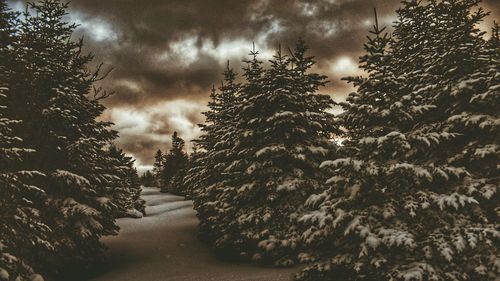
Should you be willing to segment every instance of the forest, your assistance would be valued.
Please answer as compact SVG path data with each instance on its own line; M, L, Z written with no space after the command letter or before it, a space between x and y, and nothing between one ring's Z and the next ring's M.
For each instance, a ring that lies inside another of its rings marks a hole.
M252 45L241 70L232 68L228 61L221 81L212 87L201 136L192 141L194 149L188 152L181 134L173 132L169 151L157 151L153 170L139 176L132 158L114 143L120 133L111 129L112 123L100 119L106 108L101 102L112 94L96 85L109 74L100 63L93 69L94 56L83 51L84 39L76 40L73 35L76 25L65 20L69 5L56 0L44 0L31 4L25 13L13 12L0 0L0 281L71 280L74 272L95 268L106 259L101 237L119 235L118 218L129 217L141 221L148 213L141 192L145 187L154 187L166 194L176 194L192 201L198 221L198 237L217 258L266 266L297 268L292 280L413 281L498 281L500 277L500 211L498 187L500 183L500 24L494 23L489 32L479 28L489 15L478 0L411 0L402 2L391 27L382 26L375 11L375 24L368 31L359 65L364 75L342 78L356 89L343 102L336 102L328 95L320 93L328 82L328 77L316 71L316 62L304 40L297 39L295 46L279 46L270 61L263 61L258 49ZM342 113L333 114L334 107L342 107Z

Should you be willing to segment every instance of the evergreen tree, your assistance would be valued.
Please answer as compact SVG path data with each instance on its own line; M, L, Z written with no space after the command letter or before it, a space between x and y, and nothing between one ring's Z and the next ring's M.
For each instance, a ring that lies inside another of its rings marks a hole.
M186 167L184 170L184 174L181 183L184 189L184 193L185 199L189 200L193 199L193 188L194 188L190 183L190 172L192 169L196 169L199 165L198 160L201 156L202 153L200 153L199 147L196 143L193 147L193 151L189 154L188 153L188 158Z
M498 32L499 28L495 22L489 41L481 41L473 45L477 49L473 67L468 66L468 71L462 75L458 76L449 89L449 95L455 99L450 103L454 105L443 118L443 122L436 124L438 130L453 132L457 135L453 142L445 142L448 161L452 165L465 167L468 173L464 181L465 192L477 199L489 222L498 222L500 218L500 196L498 190L500 183L500 171L498 167L498 160L500 156L499 144L500 128L499 124L500 120L500 40ZM471 45L464 43L461 49Z
M164 156L163 152L159 149L156 153L154 159L155 157L155 161L153 165L153 175L155 179L155 185L158 187L162 187L163 185L162 173L164 169L165 156Z
M348 78L357 88L357 92L350 95L341 118L347 132L342 150L344 157L324 162L322 166L331 172L330 189L309 198L305 205L312 210L299 219L306 228L302 239L314 251L301 257L314 263L297 276L299 280L330 280L336 278L344 280L495 280L498 273L499 252L497 246L499 238L497 217L491 211L498 203L498 172L493 167L495 150L491 151L498 141L498 128L492 125L498 118L498 103L492 106L478 107L481 97L498 100L498 91L494 85L497 74L486 70L497 67L493 59L481 59L485 43L476 26L486 14L481 9L475 10L479 1L406 1L398 12L398 21L394 24L394 36L390 40L376 24L371 38L365 47L367 54L361 58L362 68L368 73L367 77ZM484 172L476 170L479 163ZM488 135L496 132L497 136Z
M204 190L213 180L209 178L210 174L208 169L209 155L214 146L215 140L215 135L213 131L213 128L215 124L217 112L220 110L220 106L217 101L217 92L214 84L212 88L210 95L211 100L208 104L209 111L203 112L206 118L204 124L198 124L203 134L197 139L193 141L194 147L197 152L196 156L192 158L191 166L189 168L184 183L188 190L190 197L199 198L205 194ZM207 200L201 200L198 202L204 202ZM196 205L197 200L193 201Z
M14 63L12 52L12 45L16 38L16 14L8 10L6 3L2 0L0 4L0 234L0 280L4 281L17 280L29 280L40 277L35 275L31 266L35 265L31 255L33 251L40 249L51 250L52 246L47 240L48 227L42 221L39 214L40 203L45 200L44 193L37 184L44 175L30 170L24 170L25 164L33 154L33 150L24 147L20 138L15 135L13 129L19 122L5 117L8 96L13 95L9 88L8 82L11 77L11 70Z
M140 197L141 193L141 188L139 178L136 170L133 165L135 161L132 157L126 156L124 152L113 144L108 147L107 152L111 159L110 172L115 174L116 178L115 186L111 187L113 196L113 202L118 208L118 216L142 217L145 213L145 201Z
M201 128L204 134L196 141L198 152L193 158L192 166L186 176L185 183L194 202L194 206L197 211L197 215L200 220L200 237L220 252L224 252L224 244L218 244L217 240L220 236L222 225L219 220L224 209L220 207L225 199L218 196L228 195L223 192L227 188L227 182L229 175L226 169L230 162L236 124L236 112L237 100L240 93L241 85L235 82L237 75L230 67L228 62L227 67L223 73L224 78L218 91L213 86L211 96L212 100L209 104L209 111L205 112L206 122Z
M44 222L51 230L48 239L53 246L53 252L35 251L29 254L36 261L33 266L51 275L61 270L69 270L74 262L89 261L100 255L103 249L99 241L101 236L116 234L118 228L114 222L115 206L112 202L112 195L108 187L113 185L115 179L107 173L109 161L102 149L116 137L116 132L109 130L110 123L96 120L102 113L105 108L98 101L106 95L97 91L93 96L89 96L93 83L100 79L99 71L92 72L88 70L92 55L82 55L82 40L75 42L70 38L76 25L66 23L63 19L66 14L67 5L55 0L45 0L30 5L30 9L25 12L18 32L19 36L13 46L16 61L9 84L12 95L8 95L8 118L22 121L15 126L14 131L23 141L23 146L35 150L25 168L38 171L46 176L40 185L47 199L39 212Z
M185 175L186 171L185 170L187 166L188 158L187 154L184 151L184 147L185 143L183 139L178 136L177 132L174 132L172 136L172 147L167 155L165 156L162 174L163 174L164 187L162 187L162 191L167 192L171 192L175 194L181 195L185 195L185 190L183 184L183 179Z
M264 73L261 89L255 93L254 85L249 85L250 96L242 102L240 113L238 117L240 134L235 149L242 165L236 169L244 172L236 181L237 190L232 201L238 206L234 217L238 223L237 239L244 241L246 250L254 260L266 262L273 261L279 265L288 265L294 262L299 235L292 223L301 205L311 193L320 189L322 185L322 178L318 172L318 166L332 150L332 145L329 139L334 131L333 117L325 111L334 104L330 97L315 93L325 82L325 77L309 71L315 62L312 57L305 56L308 47L300 39L289 58L281 54L280 49L271 62L271 68Z
M188 166L186 170L186 175L183 180L183 184L186 189L186 198L192 199L194 202L196 197L197 198L203 194L201 191L203 186L201 185L202 179L201 174L205 172L205 164L204 160L206 155L206 151L202 150L200 144L196 143L197 140L193 140L195 153L192 153L190 156Z
M245 70L246 83L241 86L235 99L225 110L225 115L218 112L215 116L231 116L225 124L221 122L220 136L208 161L214 161L215 174L218 175L213 184L204 190L204 194L195 199L195 207L200 214L202 230L208 229L209 241L214 248L226 254L237 255L260 262L273 262L277 265L289 265L293 263L298 246L298 234L292 223L297 211L310 193L320 188L322 181L317 169L322 160L330 153L332 146L329 138L333 130L333 117L324 111L334 103L328 96L316 94L317 89L325 84L325 77L309 72L314 63L313 57L305 57L306 47L300 40L290 58L278 52L268 71L263 71L255 51L251 53L252 59L248 61L248 66Z
M4 107L7 88L0 81L0 231L1 235L0 240L0 280L28 280L35 277L31 265L36 265L32 258L32 252L39 250L52 250L52 246L47 239L47 234L49 230L40 217L40 207L44 207L40 203L45 200L45 195L42 189L36 185L44 175L35 171L24 170L24 161L29 160L33 150L23 147L21 139L13 135L12 125L15 121L5 118L2 113ZM2 4L0 2L0 9L3 9ZM5 70L0 65L0 70Z

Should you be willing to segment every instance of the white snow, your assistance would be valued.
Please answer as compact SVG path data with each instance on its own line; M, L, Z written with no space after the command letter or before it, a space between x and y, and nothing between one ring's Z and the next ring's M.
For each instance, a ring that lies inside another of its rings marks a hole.
M125 214L127 217L134 218L142 218L143 216L143 214L139 211L135 209L130 209L126 210Z
M438 205L441 210L444 210L446 206L449 206L454 208L458 211L459 207L464 207L467 203L470 204L479 204L479 202L472 197L471 197L461 194L455 192L449 195L443 194L442 194L434 198L435 203Z
M329 167L336 168L340 166L352 166L352 168L356 171L360 171L361 167L363 163L362 161L349 158L338 158L340 159L332 160L328 160L321 163L320 168Z
M309 146L308 148L311 153L316 154L325 155L327 154L329 150L322 147L313 146Z
M370 235L368 235L365 240L366 244L373 249L375 249L380 245L381 241L378 237L372 234Z
M207 246L197 239L197 229L198 221L193 210L191 201L183 201L182 197L162 193L156 188L144 188L142 196L147 202L146 212L147 216L141 219L125 218L119 219L118 223L121 229L118 236L104 238L103 241L109 249L107 254L111 269L90 281L136 281L140 280L185 281L213 280L220 281L268 281L293 280L293 274L300 270L295 268L282 269L276 268L260 267L250 264L233 263L219 260L213 255Z
M497 150L498 150L498 145L494 144L489 144L483 147L475 149L474 156L476 156L478 158L484 158L489 155L495 155Z
M421 178L425 178L430 181L432 180L432 176L430 172L426 169L420 166L407 163L398 163L390 166L389 172L391 172L399 170L409 170L413 172L416 177Z
M62 179L65 179L65 182L69 184L74 184L78 186L85 185L90 185L90 182L85 178L76 174L63 170L56 170L53 174L54 177Z
M30 281L44 281L44 279L41 275L37 274L32 274L34 275L30 276Z
M291 178L287 178L289 179L286 179L278 185L276 190L279 192L282 191L293 191L297 189L303 182L303 180Z
M274 119L286 117L293 116L294 114L293 112L287 111L282 111L284 112L280 112L276 113L272 116L266 119L268 120L265 121L269 122L274 120Z
M9 273L4 269L2 268L0 268L0 280L8 280L10 277Z
M413 235L410 233L403 230L393 229L388 229L382 227L382 228L378 229L378 236L382 237L382 241L386 246L390 247L395 246L399 246L403 245L407 247L409 249L413 249L416 247L416 243Z
M275 145L271 146L265 147L261 149L255 153L255 156L259 157L263 155L264 154L271 152L276 152L286 150L286 148L282 145Z

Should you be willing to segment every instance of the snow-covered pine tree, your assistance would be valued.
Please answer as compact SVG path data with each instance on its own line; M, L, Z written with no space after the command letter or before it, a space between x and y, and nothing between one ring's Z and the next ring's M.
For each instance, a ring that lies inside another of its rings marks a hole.
M232 188L226 184L230 177L225 169L229 164L234 140L237 100L241 85L235 82L237 75L230 67L229 62L223 74L224 78L218 91L213 86L211 94L212 100L209 104L209 111L205 112L206 122L201 128L204 133L196 142L198 153L193 156L191 167L185 179L185 183L191 191L190 195L193 199L197 215L200 220L200 237L220 252L224 252L217 241L221 236L221 227L225 227L218 220L225 211L222 199L217 197L228 194L222 191Z
M107 149L108 156L110 157L109 173L115 176L114 186L108 187L112 190L110 192L113 196L112 201L118 208L117 217L126 216L139 218L145 215L145 201L140 197L141 193L141 187L136 169L133 165L135 161L132 157L125 155L122 149L118 148L115 144L111 144Z
M118 228L113 217L116 212L108 188L114 177L107 173L107 156L103 151L104 147L116 137L116 132L109 130L110 123L95 120L102 114L105 107L98 101L105 96L102 92L97 91L94 96L89 96L93 83L100 79L99 72L88 71L92 56L82 54L82 41L74 42L71 37L75 25L67 23L63 20L66 14L67 5L54 0L44 0L30 5L30 9L26 11L22 19L18 37L13 48L17 60L9 84L10 90L16 94L8 95L9 107L8 116L21 122L16 126L14 131L23 141L24 146L34 150L27 167L41 172L47 176L41 186L47 197L45 204L40 210L40 216L50 229L48 240L54 247L54 252L44 252L38 251L30 254L36 261L34 267L45 272L67 270L73 262L88 261L99 255L103 248L99 241L100 236L116 234Z
M500 177L498 166L500 153L498 149L500 116L499 93L499 53L498 36L496 23L490 40L485 40L485 33L478 28L481 23L488 14L479 5L480 1L467 0L450 2L446 1L431 1L425 6L415 2L401 9L398 26L405 26L405 32L395 33L394 50L398 50L397 56L400 61L413 62L397 64L396 71L403 82L401 90L406 94L410 93L436 108L425 115L416 128L416 138L421 142L434 142L419 154L414 161L454 167L465 168L463 179L456 183L450 191L470 197L477 201L476 206L472 207L474 221L467 222L471 225L478 221L484 223L483 227L490 227L499 230L500 196L498 192ZM495 270L500 274L499 267L492 261L486 262L484 256L476 255L467 265L480 268L472 279L488 278ZM399 43L413 41L427 40L425 44L411 46ZM454 260L459 268L466 259ZM462 249L451 248L456 254L461 253ZM419 24L414 25L415 20L423 21ZM497 260L500 253L496 250ZM423 29L422 24L429 26ZM457 274L464 274L459 270Z
M162 192L170 192L174 194L180 195L184 195L186 192L185 187L184 189L183 179L186 173L185 168L186 170L188 159L188 155L184 151L185 141L178 136L177 132L174 132L172 136L172 146L169 152L165 155L162 174L164 183L162 187Z
M257 53L252 52L253 58L244 72L248 82L243 85L236 109L236 127L230 129L236 132L233 142L234 146L230 151L230 163L224 171L226 178L217 191L215 204L218 210L211 224L216 226L217 239L214 244L216 248L225 250L257 262L268 263L283 266L293 264L298 250L299 235L292 223L300 207L311 193L320 189L323 180L319 174L318 166L332 150L333 144L329 139L334 129L333 116L325 111L334 104L330 97L315 93L325 82L325 77L309 71L314 64L313 58L305 56L306 48L303 41L299 41L295 49L288 58L278 51L271 63L270 69L263 71L256 57Z
M186 166L184 178L182 180L182 185L184 186L185 190L185 198L189 200L190 199L192 199L194 190L194 186L191 185L192 183L190 176L191 176L191 172L189 171L199 168L200 164L198 160L201 156L202 153L200 151L199 145L194 142L193 143L193 150L192 152L188 154L188 159L187 166Z
M449 95L453 97L453 105L446 116L442 117L447 119L438 125L438 130L457 133L456 139L451 143L446 141L448 162L456 166L464 166L468 171L463 188L467 188L467 194L472 195L477 199L489 222L497 224L496 228L500 229L498 223L500 219L500 195L498 189L500 185L500 168L499 164L500 154L499 142L500 138L500 40L498 32L498 26L496 22L492 30L491 38L487 41L481 41L473 45L476 50L474 50L473 67L468 66L464 74L455 76L455 80L448 89L450 91ZM464 49L472 44L463 43L460 48Z
M495 145L499 137L470 131L451 124L471 106L479 112L491 112L491 107L473 106L473 94L455 90L467 84L462 80L480 70L477 56L481 54L484 42L475 25L485 16L481 9L473 12L479 1L460 1L405 1L399 11L392 39L387 39L376 23L373 36L365 46L367 54L361 58L362 68L369 74L365 77L348 78L357 88L357 92L350 95L345 106L346 111L341 117L347 130L346 139L342 148L345 157L322 163L323 168L331 171L330 188L324 192L310 197L305 205L312 209L299 220L307 227L302 239L314 250L312 254L304 254L303 259L315 261L296 277L300 280L329 280L337 278L347 280L494 280L498 274L499 253L497 245L499 241L498 224L488 218L489 205L498 205L498 200L481 203L495 197L498 174L487 172L478 180L486 189L476 185L477 174L468 163L459 161L462 150L468 146ZM495 94L490 84L477 94ZM492 81L495 76L488 72L483 72L486 81ZM489 123L481 129L495 130ZM462 124L476 122L472 118ZM491 166L491 158L483 164Z
M198 124L203 134L197 139L193 140L196 155L192 155L190 163L183 183L187 190L187 196L193 199L194 206L198 203L201 205L208 201L203 198L206 194L205 189L209 184L206 183L214 181L207 176L210 176L207 164L209 161L209 153L213 148L214 138L214 134L212 129L216 120L215 116L219 109L216 98L217 92L215 87L213 84L210 95L210 99L208 106L209 110L203 113L205 116L205 124ZM197 211L197 216L200 216L200 210Z
M34 274L32 266L37 264L32 257L33 252L42 250L49 251L53 248L47 238L50 229L45 225L40 217L40 208L45 199L44 191L35 185L46 176L36 171L25 170L24 161L29 160L33 150L22 147L21 139L12 134L11 124L15 121L3 117L1 110L4 106L4 99L7 89L0 81L0 212L0 266L0 281L29 280L40 275Z
M475 134L480 137L479 141L475 143L475 139L470 139L466 146L467 150L462 153L463 157L457 157L458 162L460 158L469 160L464 162L469 172L475 174L477 186L475 190L471 188L471 191L479 191L482 195L479 201L481 205L486 211L490 221L499 223L500 219L500 207L498 203L500 199L498 188L500 185L500 171L499 167L500 151L499 145L500 127L499 125L500 115L500 26L496 21L491 33L491 38L487 43L481 56L483 64L481 64L482 71L478 71L472 76L481 77L481 79L467 81L471 84L475 84L472 89L476 88L472 97L470 97L470 107L475 109L476 115L470 118L472 122L465 122L466 127L470 125L476 128L473 132L469 131L466 135ZM448 119L455 124L455 118ZM476 120L479 118L483 119L479 124ZM464 126L463 119L460 126Z
M5 0L0 0L0 7L0 235L0 281L29 280L42 277L33 273L34 262L31 254L40 249L50 250L52 247L47 240L48 227L41 220L39 210L45 198L45 194L36 184L45 175L25 169L26 163L34 151L24 147L21 139L14 134L13 129L18 122L7 118L4 114L7 108L7 101L8 95L13 95L9 88L11 70L15 62L12 55L12 44L15 39L16 25L16 14L8 10Z
M165 156L163 152L162 152L159 148L154 157L155 160L153 166L153 173L152 171L155 181L155 186L159 187L160 189L163 185L163 182L162 177L163 177L162 173L164 169Z

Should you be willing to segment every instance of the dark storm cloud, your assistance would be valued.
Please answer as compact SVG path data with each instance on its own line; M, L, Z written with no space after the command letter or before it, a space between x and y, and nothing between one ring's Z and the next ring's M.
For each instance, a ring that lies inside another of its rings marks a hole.
M175 1L146 1L138 5L136 1L108 1L78 0L72 2L72 9L89 17L106 19L119 35L114 46L102 47L103 42L94 42L90 37L89 48L96 52L97 58L112 64L115 70L107 82L107 86L115 89L119 93L106 102L110 105L133 104L137 106L154 103L160 100L180 98L192 99L197 98L206 99L210 85L218 80L224 63L224 50L220 51L220 57L214 58L213 54L197 53L195 62L182 66L185 59L182 54L177 54L177 60L173 59L161 62L158 57L163 53L178 52L172 44L178 41L184 56L193 51L188 48L182 50L184 40L190 36L195 39L194 48L201 49L203 44L210 42L217 47L222 40L230 41L244 38L249 43L257 40L259 49L275 49L279 43L290 47L300 36L306 40L317 57L320 67L327 68L331 60L340 55L357 57L363 41L360 31L366 29L364 22L373 17L372 6L377 6L381 15L394 9L396 1L352 1ZM246 51L232 58L232 64L238 71L241 67L239 61ZM132 82L139 86L135 88L125 87L120 81ZM340 84L337 77L331 77L332 85ZM264 35L263 40L258 40Z
M288 47L300 37L304 38L311 48L312 53L316 55L321 68L327 68L332 60L340 56L349 56L356 58L362 50L362 45L373 17L373 8L376 7L382 24L389 25L399 4L399 0L306 0L302 1L278 0L269 1L257 0L220 0L216 1L196 0L151 0L138 2L137 0L74 0L71 4L71 8L88 19L95 18L105 19L118 33L117 38L112 46L102 46L103 42L88 42L98 58L110 63L116 69L108 82L110 86L115 87L114 80L127 80L137 82L141 89L127 90L109 100L108 104L134 103L139 104L182 97L191 98L207 92L210 85L218 80L225 58L215 58L209 54L197 53L196 62L180 67L184 58L178 53L178 60L162 61L158 59L159 54L179 51L173 49L172 43L177 42L182 45L183 40L188 36L193 36L195 48L201 48L205 42L212 42L215 47L223 40L247 39L247 42L259 41L259 36L267 35L258 48L275 49L279 42ZM485 1L489 9L498 9L493 0ZM242 54L233 59L233 64L237 69ZM330 77L334 84L339 84L338 77ZM190 49L182 50L189 55Z
M373 23L373 8L376 7L380 24L389 25L395 18L395 11L400 4L399 0L209 0L73 0L70 5L70 20L80 24L77 35L85 34L86 49L94 53L97 61L101 61L115 69L102 85L117 93L105 102L110 109L105 116L115 122L121 133L120 144L143 164L151 162L154 150L168 143L169 135L175 130L181 130L187 140L196 136L199 132L194 125L203 121L201 111L208 97L212 83L218 84L227 59L231 59L231 66L241 73L241 60L250 49L253 41L267 59L280 42L284 47L291 46L300 37L306 40L318 62L318 71L329 76L330 84L322 92L329 93L336 99L342 99L352 88L339 78L356 72L357 57L362 53L362 47L369 29ZM488 24L500 14L498 0L486 0L483 5L494 14L488 20ZM23 2L12 0L10 4Z

